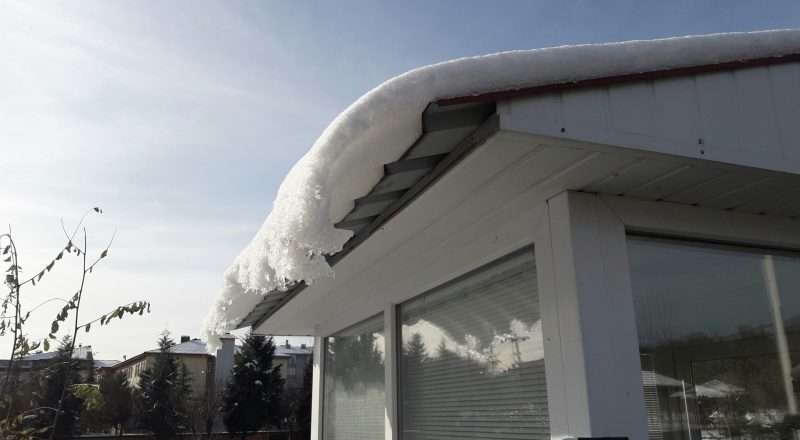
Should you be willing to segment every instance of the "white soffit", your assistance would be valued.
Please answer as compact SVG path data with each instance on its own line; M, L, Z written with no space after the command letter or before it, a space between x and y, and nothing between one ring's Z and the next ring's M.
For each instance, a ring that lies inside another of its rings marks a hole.
M584 159L596 171L603 170L601 178L588 181L580 176L572 176L569 184L563 189L658 201L670 202L730 211L795 219L800 217L800 176L792 174L656 153L624 149L561 139L549 139L532 135L532 139L540 138L546 153L551 149L559 149L563 152L573 148L585 151ZM511 136L526 136L515 134Z
M260 334L307 334L314 331L326 334L379 312L385 305L406 300L422 292L452 268L448 261L459 250L472 246L482 254L478 258L491 258L533 239L514 223L514 216L528 216L535 205L566 190L593 192L619 197L642 199L793 219L800 217L800 176L693 159L534 135L500 131L463 162L455 167L360 246L336 264L337 277L306 288L254 330ZM503 236L506 242L496 248L475 238L486 234Z

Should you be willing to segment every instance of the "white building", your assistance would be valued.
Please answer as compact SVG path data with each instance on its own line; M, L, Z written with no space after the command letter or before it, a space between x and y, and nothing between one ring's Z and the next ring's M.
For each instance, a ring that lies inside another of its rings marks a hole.
M389 85L400 90L430 81L460 81L457 75L473 76L479 90L434 96L405 129L409 140L397 161L385 164L383 177L358 199L337 225L355 232L342 251L328 258L336 276L267 293L238 326L252 325L257 333L316 336L312 439L417 439L474 438L513 439L624 437L635 439L774 438L797 429L800 346L800 31L786 31L567 48L462 61L397 78ZM519 80L491 80L516 70ZM404 110L389 105L382 118ZM375 170L352 168L350 174L369 174ZM381 137L372 137L373 148L382 149Z

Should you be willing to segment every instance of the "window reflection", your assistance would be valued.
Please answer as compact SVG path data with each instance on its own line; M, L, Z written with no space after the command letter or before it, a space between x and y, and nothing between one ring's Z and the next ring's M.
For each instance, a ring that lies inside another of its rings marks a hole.
M543 345L533 253L527 250L474 272L463 278L402 305L400 309L402 345L400 386L401 400L402 439L468 438L475 439L550 438L543 356Z
M797 405L800 382L800 297L800 259L790 254L773 255L748 248L697 245L685 242L631 238L628 247L649 427L651 439L797 439L800 426Z
M326 339L325 348L324 375L323 436L324 440L367 440L384 438L385 409L384 374L385 346L383 332L383 316L378 316Z

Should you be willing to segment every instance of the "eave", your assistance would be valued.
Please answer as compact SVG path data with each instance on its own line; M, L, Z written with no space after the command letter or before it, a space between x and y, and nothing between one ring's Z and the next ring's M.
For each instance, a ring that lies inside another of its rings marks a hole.
M423 132L401 159L384 167L384 178L366 195L356 200L354 209L336 226L354 231L354 236L347 242L342 251L328 258L328 263L333 267L411 203L500 129L495 104L499 100L565 90L604 86L622 83L699 74L703 73L800 61L800 53L783 56L753 59L708 65L696 66L591 79L566 83L556 83L527 88L440 99L430 104L422 114ZM308 287L301 282L290 290L270 292L238 326L258 328L273 314ZM683 164L666 170L663 176L653 176L653 182L673 178L679 173L696 171L694 164ZM610 175L616 176L629 170L663 166L658 160L642 159ZM616 190L604 188L610 180L572 189L612 193ZM786 183L781 190L790 191L797 183L793 176L786 176ZM640 192L653 183L644 183L636 190ZM729 176L737 176L737 170L728 170ZM620 180L614 180L613 185L619 185Z

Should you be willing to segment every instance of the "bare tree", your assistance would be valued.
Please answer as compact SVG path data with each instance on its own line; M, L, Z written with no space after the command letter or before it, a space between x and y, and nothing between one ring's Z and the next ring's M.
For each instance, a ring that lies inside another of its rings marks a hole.
M188 418L188 425L193 436L197 439L203 438L204 433L207 440L211 440L217 437L214 434L214 428L219 422L221 417L222 399L222 393L224 389L224 383L221 381L217 381L200 393L195 393L192 397L189 409Z
M6 375L0 379L0 437L5 439L14 438L30 439L39 438L46 434L50 440L54 438L59 419L62 415L65 398L75 385L65 380L56 406L30 408L30 403L21 399L30 383L38 378L60 368L60 363L24 379L20 373L21 363L26 355L40 348L46 351L50 350L50 341L56 339L60 328L72 316L69 346L63 348L68 355L61 363L71 366L79 329L89 332L93 324L106 325L114 318L121 318L126 314L142 314L150 310L149 302L139 301L116 307L108 313L90 321L80 322L80 308L87 277L106 256L115 236L93 259L89 261L86 229L82 227L85 217L90 213L102 213L101 208L93 208L84 214L72 234L67 233L62 221L62 227L67 243L57 251L49 263L29 277L25 275L19 259L19 251L11 233L0 234L0 258L11 265L5 270L5 284L7 291L0 301L0 336L12 335L11 353ZM82 259L82 268L80 286L69 298L51 298L26 311L23 306L23 290L36 286L63 259L71 254ZM42 306L53 301L65 303L52 322L47 336L32 340L27 331L26 324L32 313ZM32 427L28 421L42 411L53 412L52 423L43 427ZM83 246L76 244L75 239L79 231L83 232ZM85 394L88 389L84 388L80 391Z

